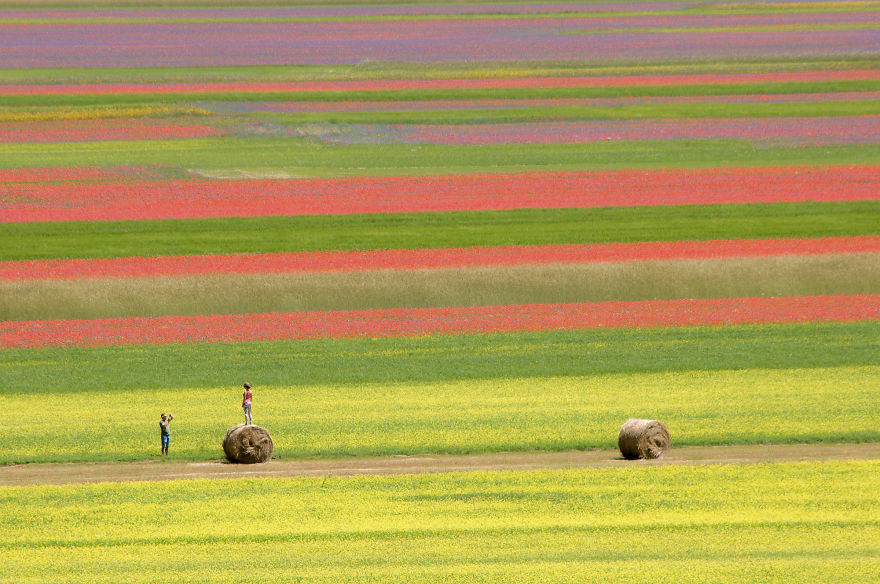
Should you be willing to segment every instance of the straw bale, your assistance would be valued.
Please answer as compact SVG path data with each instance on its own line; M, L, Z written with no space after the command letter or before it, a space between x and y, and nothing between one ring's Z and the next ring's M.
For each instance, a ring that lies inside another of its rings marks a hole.
M654 459L662 457L670 447L671 440L668 429L662 422L654 420L630 418L622 426L619 433L618 446L624 458L632 460L641 458L648 459Z
M265 428L253 425L241 424L228 429L222 445L227 458L233 462L249 464L267 462L271 458L274 446L271 436Z

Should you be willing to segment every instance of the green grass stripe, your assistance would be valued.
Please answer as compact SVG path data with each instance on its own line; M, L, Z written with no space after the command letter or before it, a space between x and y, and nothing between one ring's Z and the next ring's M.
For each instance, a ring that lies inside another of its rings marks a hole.
M877 234L880 223L880 202L746 204L565 209L325 216L308 216L152 221L26 223L0 223L0 241L4 242L0 258L10 260L86 257L109 257L346 250L458 247L582 243L845 236Z
M514 99L614 97L655 97L710 96L740 94L765 94L780 95L796 93L812 93L880 90L880 80L855 80L849 81L759 83L702 84L663 86L571 87L543 88L498 88L378 90L276 92L216 92L123 94L0 95L0 106L109 106L204 102L273 101L395 101L469 99Z
M323 123L348 124L470 124L485 123L519 123L566 120L618 120L765 117L809 117L873 115L880 114L880 100L844 101L773 103L703 103L653 104L609 106L524 106L495 108L453 109L386 111L284 113L249 113L242 116L246 120L254 118L268 118L284 124Z
M520 582L526 584L633 580L633 574L649 574L652 581L715 584L741 580L771 584L792 582L804 577L817 584L839 582L841 574L858 581L870 581L880 567L877 550L880 528L875 520L880 464L876 461L750 465L659 467L634 464L624 468L441 474L417 476L345 477L327 476L292 479L231 479L212 481L142 482L2 489L2 510L7 516L3 552L10 559L0 567L0 578L24 582L31 573L72 584L93 582L95 578L136 583L155 581L155 573L143 566L161 556L161 569L181 580L212 584L241 580L243 558L259 550L261 560L245 566L250 580L271 583L304 581L326 583ZM245 515L241 502L250 502Z
M795 57L776 55L717 57L713 60L672 58L631 61L623 59L608 63L597 63L589 61L505 61L501 63L467 62L414 63L402 62L366 62L357 64L315 65L269 65L178 67L62 68L0 68L0 83L137 83L260 81L292 81L390 79L428 79L568 76L680 74L752 72L850 70L866 70L878 67L877 58L870 55L842 54L831 59L822 55L802 55Z
M880 100L865 99L847 100L847 93L835 94L827 101L795 101L780 103L738 103L735 97L716 103L688 102L686 97L679 103L639 104L625 104L609 106L512 104L508 107L448 109L442 104L436 109L426 110L414 105L412 109L383 111L381 104L369 111L323 111L288 113L267 112L223 113L223 103L206 102L200 107L175 104L146 106L96 106L0 107L0 123L13 121L39 123L50 120L76 120L118 118L181 118L189 120L194 116L221 115L226 117L220 123L231 128L257 120L268 119L285 124L327 123L340 124L441 124L518 123L550 121L672 119L751 117L816 117L880 115Z
M874 165L880 163L880 144L806 146L795 148L780 144L727 139L711 140L608 141L587 143L465 145L348 145L326 144L303 138L226 137L221 138L38 144L0 144L0 168L64 167L69 166L160 166L206 171L208 175L233 176L241 170L252 176L286 174L299 177L383 176L500 173L534 170L588 170L642 168L702 168L724 166Z
M16 424L4 430L5 443L0 462L115 460L137 460L156 456L159 413L171 411L175 418L172 433L176 458L207 459L221 457L219 443L227 428L241 421L241 378L253 383L255 423L271 429L277 457L284 458L391 455L396 454L493 452L614 448L621 423L630 417L663 419L678 446L695 445L862 441L880 441L880 413L874 408L880 365L798 369L754 369L537 377L428 382L419 379L397 383L295 386L272 386L256 383L260 368L215 387L199 389L172 383L157 391L123 390L107 387L91 392L55 392L35 396L16 391L0 397L3 412L27 412L27 424ZM191 361L191 368L206 367L205 362Z
M45 394L71 394L109 390L160 394L167 388L195 388L232 387L245 379L261 387L280 387L417 382L452 382L487 379L725 370L880 365L880 322L865 322L638 329L562 331L367 339L327 339L299 341L84 348L83 347L0 350L0 371L7 387L33 404Z

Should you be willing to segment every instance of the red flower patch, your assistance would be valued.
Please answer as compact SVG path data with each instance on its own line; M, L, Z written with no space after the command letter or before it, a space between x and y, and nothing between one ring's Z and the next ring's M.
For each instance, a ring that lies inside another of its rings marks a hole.
M266 180L174 180L143 183L43 185L38 189L23 183L0 183L0 222L94 220L137 220L182 218L314 215L519 209L524 208L576 208L704 204L880 200L880 166L839 166L835 167L782 167L636 170L479 175Z
M0 262L0 280L68 279L77 278L115 278L233 273L249 274L303 272L337 272L371 270L402 270L488 266L508 266L533 264L621 262L647 260L697 259L880 252L880 236L745 240L685 241L490 247L440 249L409 249L358 251L335 251L267 254L239 254L199 256L102 258L96 259L62 259Z
M44 347L233 342L310 339L334 337L393 337L452 334L582 329L843 321L880 320L880 294L769 298L696 299L587 303L341 311L194 316L148 317L84 320L16 321L0 322L0 348L33 348Z
M90 120L68 120L9 122L0 125L0 142L18 143L39 142L37 143L131 140L197 138L223 135L224 131L218 128L201 124L183 124L157 120L135 119L112 119Z

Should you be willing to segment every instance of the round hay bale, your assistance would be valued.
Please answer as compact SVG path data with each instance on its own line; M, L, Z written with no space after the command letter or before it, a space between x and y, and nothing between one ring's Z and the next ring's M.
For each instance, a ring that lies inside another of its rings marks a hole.
M629 418L622 426L619 433L618 446L624 458L631 460L640 459L654 459L662 457L671 446L671 438L667 428L661 421L643 419Z
M233 462L249 464L267 462L271 458L274 447L273 441L267 430L260 426L241 424L230 428L227 432L222 444L227 459Z

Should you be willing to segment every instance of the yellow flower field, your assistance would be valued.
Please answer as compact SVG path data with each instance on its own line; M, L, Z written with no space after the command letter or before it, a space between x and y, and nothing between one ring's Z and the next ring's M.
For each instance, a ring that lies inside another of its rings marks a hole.
M651 417L665 421L676 445L840 441L876 441L880 435L880 415L875 406L880 366L809 369L667 372L652 374L621 374L578 377L503 379L447 382L293 387L255 387L254 422L272 430L276 457L367 455L431 452L479 452L583 448L615 448L619 427L628 417ZM199 459L223 457L220 443L227 428L242 422L239 388L140 390L118 391L108 388L99 392L51 393L39 396L0 394L0 408L8 412L22 412L27 425L8 418L2 424L6 445L2 455L9 461L135 460L159 455L159 406L173 413L171 456Z
M4 531L0 580L14 582L166 582L180 576L185 582L599 582L830 582L871 580L880 569L880 461L680 467L634 466L620 469L438 474L394 477L199 480L55 487L1 488Z

